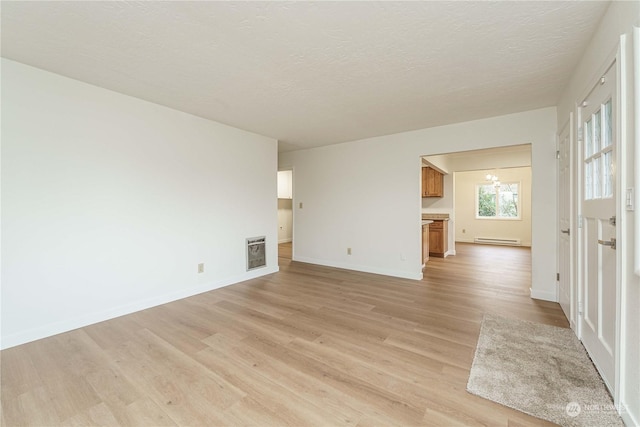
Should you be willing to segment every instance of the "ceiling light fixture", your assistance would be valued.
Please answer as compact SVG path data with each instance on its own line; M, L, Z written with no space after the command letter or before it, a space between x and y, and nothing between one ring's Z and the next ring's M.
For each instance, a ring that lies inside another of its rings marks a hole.
M498 186L499 188L501 184L498 177L495 175L490 173L486 175L486 180L492 182L492 184L497 188Z

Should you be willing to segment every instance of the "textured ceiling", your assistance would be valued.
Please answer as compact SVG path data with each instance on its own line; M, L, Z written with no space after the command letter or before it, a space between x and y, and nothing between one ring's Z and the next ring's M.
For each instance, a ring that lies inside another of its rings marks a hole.
M607 2L573 1L565 2L222 2L2 2L2 56L89 83L278 139L282 150L324 145L555 105L569 77L607 7Z

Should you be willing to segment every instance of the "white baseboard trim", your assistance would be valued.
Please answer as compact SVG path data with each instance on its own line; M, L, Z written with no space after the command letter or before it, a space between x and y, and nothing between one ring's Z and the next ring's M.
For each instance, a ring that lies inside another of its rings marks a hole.
M549 301L554 302L558 302L556 292L552 291L543 291L531 288L530 289L530 294L531 298L541 300Z
M422 271L418 273L414 274L404 271L382 269L368 266L356 265L332 261L296 256L292 261L296 261L325 266L369 273L416 280L422 280L423 276Z
M277 272L279 271L279 266L257 269L240 275L227 278L158 296L127 304L100 312L50 324L5 336L2 336L0 346L2 350L83 327L160 305L248 280Z
M288 238L286 239L278 240L278 244L283 243L285 243L292 242L292 238Z
M471 237L471 239L456 239L455 242L458 243L474 243L474 241Z
M475 244L474 239L456 239L455 242L458 243L466 243ZM522 242L520 246L523 247L531 247L531 242Z

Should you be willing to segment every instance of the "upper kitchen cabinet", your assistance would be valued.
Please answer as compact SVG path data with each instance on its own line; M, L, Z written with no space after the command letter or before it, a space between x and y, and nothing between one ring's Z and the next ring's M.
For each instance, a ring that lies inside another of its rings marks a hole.
M433 168L429 167L422 167L422 198L431 197L443 197L444 193L443 188L443 174L437 170Z
M277 177L277 181L278 199L292 199L292 170L286 170L284 171L278 171Z

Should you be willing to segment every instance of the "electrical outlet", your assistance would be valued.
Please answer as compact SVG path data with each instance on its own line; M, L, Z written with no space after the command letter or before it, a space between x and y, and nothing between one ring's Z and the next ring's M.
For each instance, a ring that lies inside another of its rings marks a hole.
M350 255L352 254L352 250L351 248L347 248L347 254Z
M204 263L199 263L198 266L198 273L204 273Z

